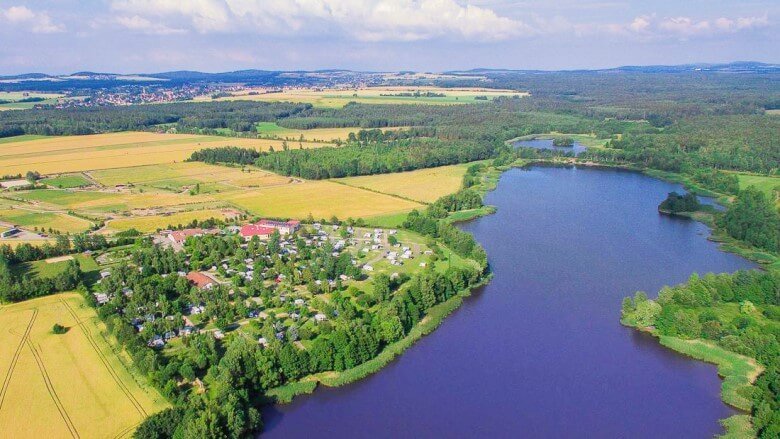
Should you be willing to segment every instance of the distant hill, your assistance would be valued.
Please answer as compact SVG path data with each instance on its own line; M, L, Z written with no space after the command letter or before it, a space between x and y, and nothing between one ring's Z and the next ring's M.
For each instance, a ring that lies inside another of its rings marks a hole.
M33 73L5 76L0 76L0 90L41 90L98 89L115 87L124 85L163 84L179 85L190 83L240 83L252 85L275 86L295 85L300 86L326 86L340 83L359 82L370 84L383 83L385 72L364 72L336 69L326 69L311 71L276 71L252 69L227 72L211 73L185 70L153 73L125 74L84 71L61 75L52 75L40 73ZM533 70L495 69L481 68L443 72L444 74L456 76L492 76L506 74L627 73L664 74L703 72L711 72L749 74L771 74L780 73L780 65L755 62L734 62L723 64L689 64L685 65L627 66L606 69L554 71ZM403 71L408 75L414 72Z

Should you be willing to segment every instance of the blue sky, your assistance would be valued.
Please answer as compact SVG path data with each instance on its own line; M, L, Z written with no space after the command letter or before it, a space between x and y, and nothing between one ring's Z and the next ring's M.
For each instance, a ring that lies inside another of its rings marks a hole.
M251 68L266 69L301 69L342 68L365 70L414 70L435 71L481 67L528 69L564 69L745 60L780 62L780 1L666 0L649 1L571 0L551 1L472 0L179 0L0 0L0 75L27 72L68 73L80 70L131 73L188 69L213 72Z

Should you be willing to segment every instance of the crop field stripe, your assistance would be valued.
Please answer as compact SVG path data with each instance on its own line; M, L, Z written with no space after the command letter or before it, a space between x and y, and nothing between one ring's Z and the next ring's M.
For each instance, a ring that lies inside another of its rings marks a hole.
M32 352L42 376L48 392L67 427L71 434L75 438L79 438L80 436L65 408L58 396L49 376L44 364L40 356L35 347L28 337L25 342Z
M39 311L34 308L33 314L15 352L3 383L2 389L0 389L0 409L2 409L3 403L14 371L26 339L28 338Z
M148 416L148 414L138 400L133 396L131 391L127 387L110 364L88 330L84 326L84 322L80 321L77 315L66 301L60 298L61 302L69 313L70 313L85 336L90 344L96 352L101 361L111 376L128 399L135 408L144 418Z
M142 423L140 422L129 426L117 433L118 434L114 436L114 439L118 439L129 436L127 435L131 433L135 430L136 426L137 427Z

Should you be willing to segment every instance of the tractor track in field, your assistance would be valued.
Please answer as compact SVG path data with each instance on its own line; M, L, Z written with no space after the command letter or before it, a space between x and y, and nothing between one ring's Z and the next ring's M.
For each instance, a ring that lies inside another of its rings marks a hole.
M141 404L132 394L125 384L111 365L106 357L103 353L90 333L80 320L69 304L62 299L60 299L61 302L74 319L89 343L98 355L99 358L111 376L139 414L145 419L148 415L148 414Z
M13 373L26 341L29 337L30 333L38 314L38 310L34 308L33 313L31 318L16 350L13 355L12 360L0 390L0 410L2 408L7 391L10 384Z
M40 372L46 386L48 392L67 427L72 437L76 438L80 438L78 431L72 421L60 399L54 387L40 354L35 347L28 336L24 341L30 349L38 366Z

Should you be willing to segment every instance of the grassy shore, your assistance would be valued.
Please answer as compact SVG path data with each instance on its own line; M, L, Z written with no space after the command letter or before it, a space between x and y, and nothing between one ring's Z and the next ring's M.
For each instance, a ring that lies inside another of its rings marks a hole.
M649 333L658 338L660 343L668 348L691 358L716 365L718 369L718 374L723 380L721 388L721 397L724 403L744 412L750 412L752 405L749 395L754 381L760 375L764 368L753 359L727 350L709 341L697 339L693 340L687 340L675 337L660 335L652 328L641 328L634 321L624 318L620 322L627 326ZM751 423L749 414L739 414L720 421L726 431L722 438L739 439L754 438L756 434Z

